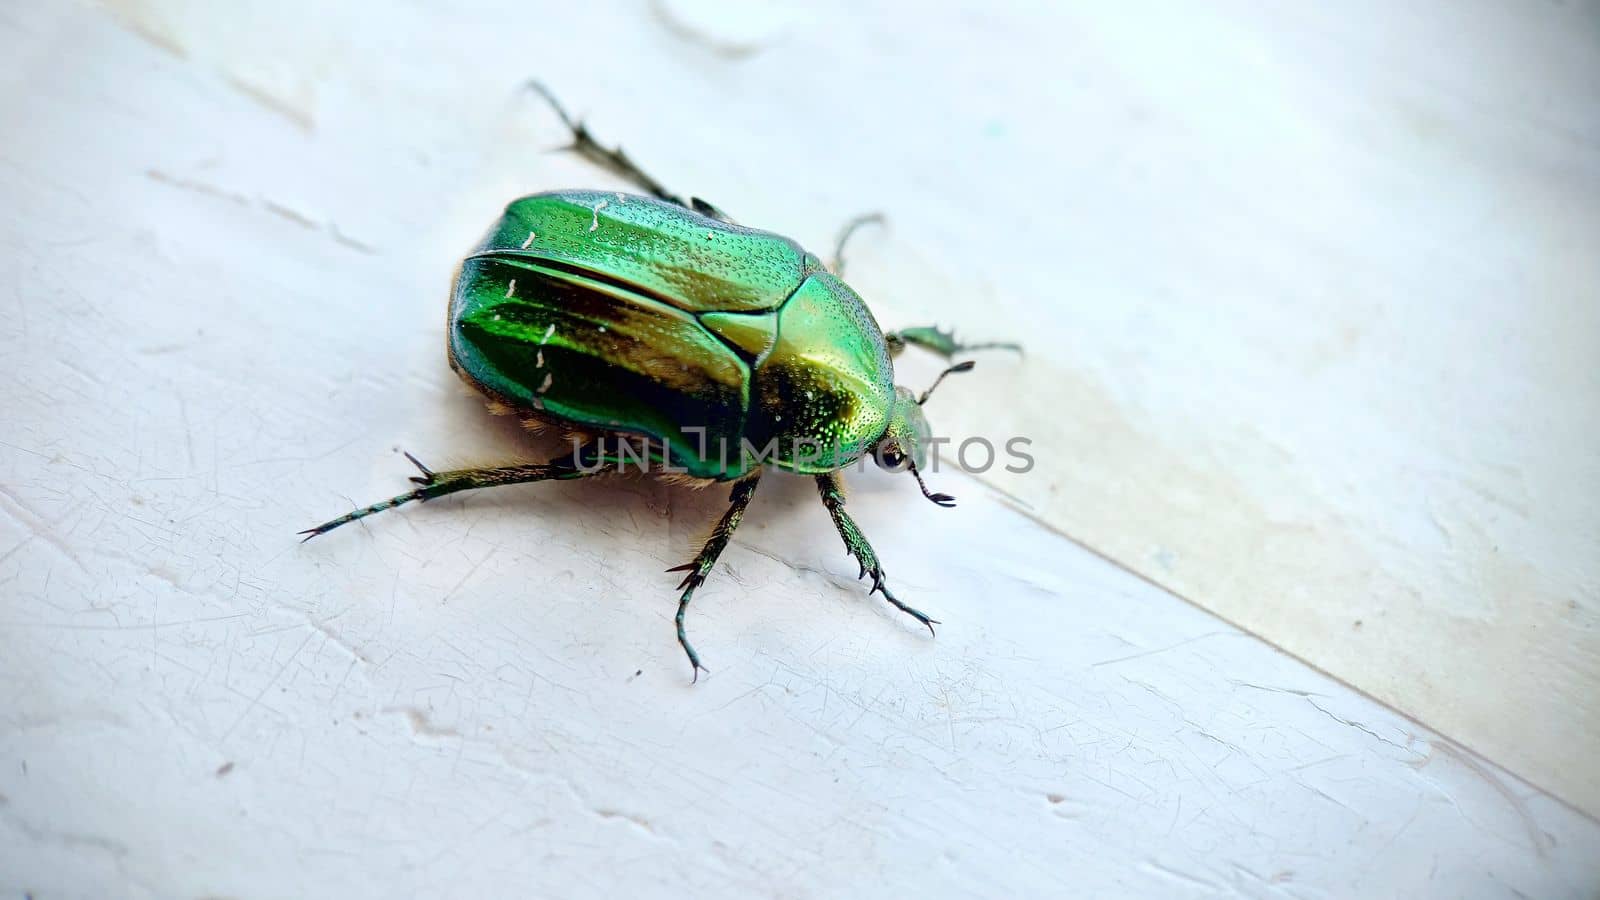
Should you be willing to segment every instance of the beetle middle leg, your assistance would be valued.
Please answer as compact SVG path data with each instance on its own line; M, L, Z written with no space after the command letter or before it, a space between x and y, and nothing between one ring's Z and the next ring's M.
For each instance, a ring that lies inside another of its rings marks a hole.
M932 326L906 328L886 333L885 338L891 356L896 356L909 345L914 345L938 354L948 360L957 354L970 351L998 349L1011 350L1021 354L1023 350L1020 344L1013 342L988 342L968 344L957 342L952 332Z
M682 591L675 619L678 640L688 657L694 670L695 682L703 667L696 652L687 638L684 625L685 611L696 589L704 583L741 519L752 497L759 478L759 469L756 473L735 482L729 497L729 507L691 563L667 569L668 572L684 571L688 573L678 586Z
M872 575L873 584L868 593L880 592L891 605L914 618L928 628L931 634L935 634L934 625L941 623L922 612L902 602L891 593L884 581L885 574L875 553L854 521L844 510L845 501L842 480L836 471L815 476L820 494L848 551L857 561L860 568L859 578Z
M613 467L596 455L592 447L584 447L565 457L541 464L527 464L497 467L472 468L434 472L409 453L404 454L423 474L409 479L420 486L411 491L351 512L299 533L306 535L304 542L341 526L373 514L395 508L412 501L425 501L461 491L505 485L551 480L568 480L586 477L609 470Z

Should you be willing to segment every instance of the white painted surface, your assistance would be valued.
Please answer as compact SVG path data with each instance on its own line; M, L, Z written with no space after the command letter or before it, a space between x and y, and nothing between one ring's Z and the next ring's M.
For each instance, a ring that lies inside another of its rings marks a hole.
M1030 476L997 483L1068 534L1514 769L1595 815L1600 807L1600 364L1600 7L1587 3L1106 4L1032 34L1055 47L1033 68L1005 76L1023 92L1001 114L1016 133L983 157L995 174L985 191L957 192L937 221L1008 222L967 235L986 263L959 269L980 297L987 279L1002 315L1049 304L1054 312L1026 329L1052 368L1016 373L1010 393L1032 403L951 411L954 429L1029 429L1053 449L1048 492ZM868 296L902 295L904 262L880 270ZM1023 259L997 256L1014 238ZM959 322L955 303L939 314Z
M924 35L839 10L726 19L674 3L611 21L611 10L506 8L452 21L410 8L295 14L152 6L0 10L4 121L0 230L0 639L0 890L40 896L744 895L1090 893L1102 895L1593 896L1600 825L1501 769L1025 519L977 480L942 474L960 509L936 511L896 479L859 477L851 505L901 591L947 623L934 641L865 596L806 482L771 478L691 617L713 675L692 689L671 632L671 575L721 507L721 492L688 493L638 481L509 489L385 516L301 548L291 532L404 484L400 445L439 465L534 452L456 385L441 361L439 323L450 266L509 195L598 178L570 161L538 154L554 124L507 87L540 73L656 168L734 211L822 246L845 213L882 204L900 217L895 232L863 241L854 266L885 321L970 320L975 306L1016 330L1030 299L1029 342L1044 344L1023 366L996 361L941 390L939 416L1007 415L1010 404L983 400L1016 378L1020 403L1071 411L1124 450L1138 446L1112 413L1178 394L1152 307L1084 301L1107 246L1065 275L1075 297L1040 303L1061 254L986 262L1005 234L983 227L972 259L946 251L999 214L980 191L993 172L1020 221L1036 221L1008 180L1126 140L1086 128L1080 142L1034 140L1065 122L1021 114L1043 92L1070 96L1105 58L1070 65L1077 81L1020 52L997 71L995 47L1060 37L1024 16L932 17ZM1558 722L1507 668L1467 679L1422 629L1387 637L1373 670L1455 678L1450 707L1504 711L1482 740L1531 747L1515 760L1550 783L1589 784L1593 705L1580 695ZM1115 231L1108 182L1062 175L1044 198L1086 197L1052 214L1069 246ZM1305 592L1252 594L1294 634L1325 599L1365 604L1365 584L1328 579ZM1135 477L1161 450L1101 490L1130 499L1119 535L1161 541ZM1541 665L1556 696L1587 679L1581 639L1556 637ZM1048 515L1106 499L1049 468L1058 495L1012 487ZM1053 375L1074 358L1089 372L1119 360L1121 404ZM1132 308L1149 323L1137 345L1116 320ZM1257 545L1236 584L1274 566ZM1215 513L1191 525L1226 537L1231 519ZM860 101L844 88L866 71L880 74ZM1273 359L1247 344L1216 363ZM1450 593L1412 607L1455 616ZM1187 466L1232 468L1200 446ZM1109 472L1088 440L1076 445L1092 471ZM1583 556L1548 574L1583 581ZM815 108L817 129L800 128L790 109ZM1258 487L1286 468L1244 467Z

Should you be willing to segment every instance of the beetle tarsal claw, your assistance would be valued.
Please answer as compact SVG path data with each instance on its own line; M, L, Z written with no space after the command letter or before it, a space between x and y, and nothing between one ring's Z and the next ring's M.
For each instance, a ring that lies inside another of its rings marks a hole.
M902 602L889 591L886 586L879 586L885 599L893 606L912 617L929 629L930 635L936 637L935 625L942 624L939 620L933 619L921 611Z

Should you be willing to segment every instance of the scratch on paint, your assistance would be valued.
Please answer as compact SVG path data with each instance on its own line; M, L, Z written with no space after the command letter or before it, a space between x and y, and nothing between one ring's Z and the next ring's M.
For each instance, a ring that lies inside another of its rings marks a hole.
M1449 743L1441 740L1432 743L1431 750L1450 756L1469 770L1503 798L1516 814L1526 829L1536 855L1542 859L1547 857L1547 850L1552 841L1551 837L1540 829L1525 800L1468 753L1457 749ZM1436 788L1465 820L1485 831L1483 826L1469 817L1454 797L1434 781ZM1415 766L1419 770L1427 765L1432 754Z

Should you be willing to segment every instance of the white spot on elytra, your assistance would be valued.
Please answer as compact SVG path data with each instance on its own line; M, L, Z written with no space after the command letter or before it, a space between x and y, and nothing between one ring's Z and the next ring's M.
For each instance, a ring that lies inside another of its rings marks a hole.
M607 330L607 326L601 325L597 327L601 333L605 333Z
M617 197L619 204L625 201L625 196L622 192L618 192L614 195Z
M511 279L508 286L505 296L506 298L510 298L514 296L516 281L515 279Z
M598 229L598 213L609 205L609 201L605 200L601 200L592 210L592 222L588 232L592 233Z
M706 238L709 242L709 240L713 240L714 236L713 232L707 230L706 234Z
M534 231L530 230L526 239L521 243L521 249L527 250L536 239L536 234Z

